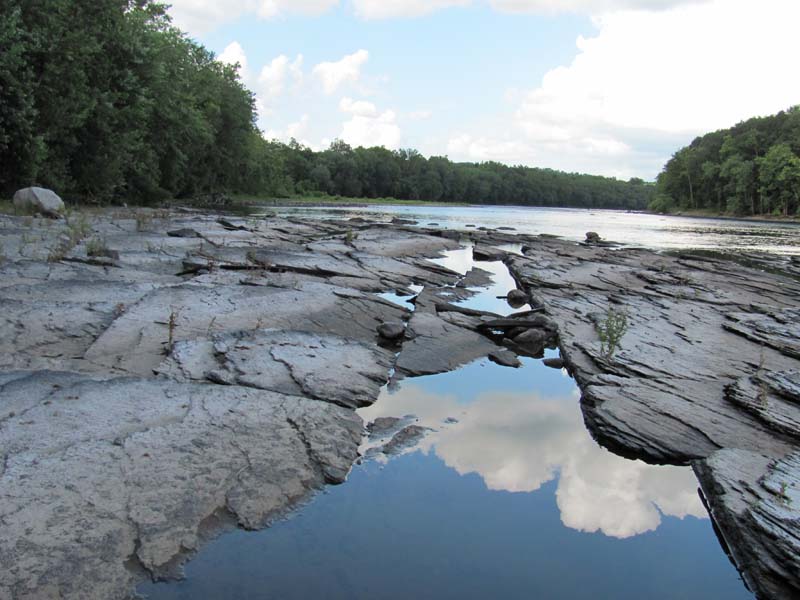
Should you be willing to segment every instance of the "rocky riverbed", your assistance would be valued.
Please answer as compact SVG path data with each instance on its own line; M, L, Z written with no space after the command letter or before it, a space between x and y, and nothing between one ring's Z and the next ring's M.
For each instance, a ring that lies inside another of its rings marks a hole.
M140 579L177 576L183 561L209 537L227 527L262 528L327 484L343 482L357 457L365 426L354 409L372 404L389 379L445 372L485 355L513 368L517 355L540 356L545 347L559 347L566 366L582 388L585 423L599 442L618 453L656 463L693 465L718 530L751 589L761 597L790 598L800 593L800 453L800 348L798 263L786 258L750 257L750 267L724 258L690 254L667 255L595 242L584 245L493 230L459 233L395 223L223 217L187 211L116 210L72 217L66 221L0 215L0 304L0 563L0 598L126 598ZM488 274L477 268L461 276L428 260L470 242L476 260L504 260L520 288L510 299L521 310L507 317L458 306ZM387 290L416 296L414 312L379 297Z

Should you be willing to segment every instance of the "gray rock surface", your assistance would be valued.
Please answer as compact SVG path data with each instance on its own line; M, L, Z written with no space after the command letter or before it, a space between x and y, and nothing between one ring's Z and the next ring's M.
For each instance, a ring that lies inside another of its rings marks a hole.
M683 253L673 256L626 248L610 251L598 245L576 245L552 239L528 240L523 255L506 258L515 279L523 283L558 324L560 352L583 390L582 407L586 424L601 444L620 454L656 463L693 464L715 519L750 587L762 598L797 596L796 542L800 528L797 506L786 504L769 479L777 464L785 471L786 486L794 487L798 471L793 456L797 451L797 299L800 295L800 284L788 270L785 275L749 268L731 259ZM604 349L597 331L610 312L628 315L619 346L611 353ZM760 510L742 512L757 487ZM761 264L779 272L787 261L763 259Z

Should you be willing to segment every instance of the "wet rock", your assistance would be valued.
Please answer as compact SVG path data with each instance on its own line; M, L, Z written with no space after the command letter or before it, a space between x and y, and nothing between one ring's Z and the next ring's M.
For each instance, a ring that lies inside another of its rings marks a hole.
M53 218L60 218L66 209L63 200L53 191L45 188L37 187L31 187L18 190L13 197L13 203L16 210L29 213L30 212L39 213L45 216Z
M522 364L515 353L504 349L505 350L500 350L489 353L488 358L493 362L502 366L514 368L518 368L522 366Z
M416 221L409 219L394 217L391 221L392 224L399 225L416 225L418 221Z
M396 340L402 338L405 334L405 325L399 321L391 321L389 322L381 323L377 329L378 332L381 337L388 340Z

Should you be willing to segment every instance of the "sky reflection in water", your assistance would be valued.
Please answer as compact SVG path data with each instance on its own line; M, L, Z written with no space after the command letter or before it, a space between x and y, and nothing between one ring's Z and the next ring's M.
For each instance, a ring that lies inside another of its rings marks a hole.
M154 599L304 599L308 598L389 600L413 598L476 599L492 598L525 599L723 599L751 598L718 543L696 493L696 483L689 468L653 467L620 458L598 447L584 430L574 383L562 371L547 369L539 361L527 360L521 370L510 370L482 360L454 373L403 381L396 391L385 390L379 402L362 412L365 418L414 412L423 424L437 428L417 446L392 459L368 460L355 467L347 483L327 490L290 518L260 533L232 532L211 543L189 564L185 582L141 586L139 590Z

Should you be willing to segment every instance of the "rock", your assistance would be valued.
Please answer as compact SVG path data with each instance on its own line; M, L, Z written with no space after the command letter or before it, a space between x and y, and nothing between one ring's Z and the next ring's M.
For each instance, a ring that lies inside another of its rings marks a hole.
M602 239L598 233L589 231L591 232L586 232L586 237L585 239L587 244L594 244L598 243L602 241Z
M416 425L410 425L405 427L395 434L389 442L382 447L382 452L387 455L398 455L403 451L416 445L431 429Z
M555 369L563 369L565 366L565 361L561 358L548 358L543 360L543 364L548 367Z
M517 289L512 289L514 290L509 291L506 298L509 305L513 308L519 308L523 306L528 303L528 294L521 290Z
M549 339L550 335L545 331L541 329L529 329L513 338L513 342L517 345L523 348L529 353L535 356L542 354Z
M485 337L475 332L447 322L433 314L417 311L412 315L406 334L407 339L397 359L396 368L399 374L408 376L427 375L450 371L461 365L485 356L498 347Z
M179 229L173 230L167 232L168 237L183 238L198 238L202 237L200 233L193 229L189 228L183 228Z
M382 338L393 341L402 338L405 334L405 325L399 321L388 321L380 324L377 328L378 333Z
M394 217L391 221L392 224L399 225L416 225L418 221L416 221L409 219Z
M508 253L493 247L485 246L475 245L472 251L474 260L479 261L490 262L503 261Z
M518 368L522 366L522 364L515 353L509 350L503 349L504 350L499 350L489 353L488 358L493 362L502 366L514 368Z
M397 417L378 417L368 424L366 428L370 435L370 437L380 437L385 435L394 430L398 429L401 423L403 423L405 419Z
M37 212L52 218L60 218L66 209L63 200L53 191L45 188L35 187L19 189L14 195L13 202L16 209L25 212Z

